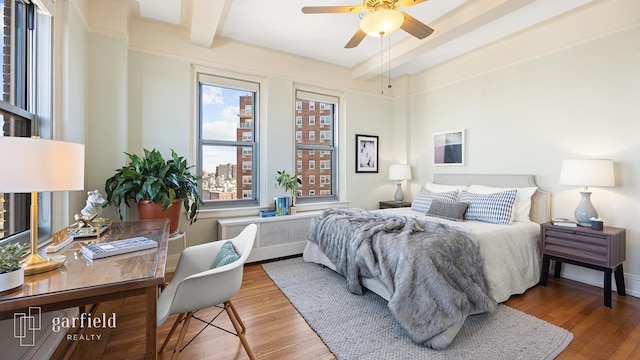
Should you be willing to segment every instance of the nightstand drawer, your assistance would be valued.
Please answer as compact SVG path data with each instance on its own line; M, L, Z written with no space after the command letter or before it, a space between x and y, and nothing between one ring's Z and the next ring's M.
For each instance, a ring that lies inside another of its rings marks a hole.
M569 244L562 242L555 243L547 241L544 248L544 253L551 255L562 256L562 257L578 261L586 262L597 265L608 266L608 255L607 248L597 248L593 250L587 250L586 248L576 247L574 242Z

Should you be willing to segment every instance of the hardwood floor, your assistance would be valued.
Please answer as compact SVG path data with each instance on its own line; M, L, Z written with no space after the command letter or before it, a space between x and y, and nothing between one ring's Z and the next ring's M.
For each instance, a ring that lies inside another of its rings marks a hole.
M557 359L640 359L640 299L631 296L619 297L614 293L611 310L603 306L602 289L563 279L556 280L550 276L546 287L535 286L522 295L513 296L505 304L567 329L574 334L574 340ZM247 328L247 339L258 359L336 359L333 355L266 274L260 264L250 264L245 267L243 286L240 291L232 300ZM117 313L117 327L111 331L104 331L94 334L101 335L100 341L63 341L53 358L62 358L61 352L66 346L75 345L75 349L68 359L139 359L144 357L144 298L137 298L107 302L92 310L94 315ZM209 326L180 355L180 359L248 359L237 337ZM173 315L158 330L158 350L174 321ZM214 323L227 329L233 329L225 312ZM202 328L203 324L192 321L186 338L190 338ZM173 346L177 337L177 331L173 340L159 359L170 359ZM209 320L218 312L213 309L197 312L200 317Z

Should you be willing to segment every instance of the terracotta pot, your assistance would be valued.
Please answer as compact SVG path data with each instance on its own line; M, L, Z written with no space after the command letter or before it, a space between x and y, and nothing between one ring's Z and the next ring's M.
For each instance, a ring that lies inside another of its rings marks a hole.
M164 211L162 211L162 204L153 204L146 200L142 200L138 202L138 217L140 220L153 219L168 218L170 221L170 234L173 234L177 232L180 219L180 210L182 206L183 199L175 199L170 207L169 207Z
M24 270L22 267L17 270L11 272L5 273L0 274L0 292L2 292L14 289L23 285L24 279Z

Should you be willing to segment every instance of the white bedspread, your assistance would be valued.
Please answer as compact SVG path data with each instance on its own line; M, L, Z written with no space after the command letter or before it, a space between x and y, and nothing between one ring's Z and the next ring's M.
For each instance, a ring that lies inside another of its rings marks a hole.
M485 258L484 273L488 287L490 296L498 302L506 301L511 295L524 293L527 289L538 283L540 270L540 229L539 224L532 222L517 222L510 225L499 225L475 221L458 222L427 216L407 208L392 208L394 209L374 210L398 215L425 218L431 221L444 223L462 229L470 234L472 239L479 245L481 255ZM303 255L304 261L319 263L336 270L334 266L315 244L308 242ZM388 300L389 295L382 285L376 279L363 279L363 285Z

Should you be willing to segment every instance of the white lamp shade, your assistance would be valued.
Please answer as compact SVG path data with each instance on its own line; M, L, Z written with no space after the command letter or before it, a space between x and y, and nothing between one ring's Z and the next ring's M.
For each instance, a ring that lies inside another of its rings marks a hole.
M412 179L411 173L411 169L409 165L401 164L392 164L389 169L389 180L397 181L410 180Z
M368 35L374 37L379 37L386 36L399 29L404 21L404 16L399 11L388 9L381 9L370 13L363 18L360 23L360 29Z
M615 182L613 164L613 160L599 159L572 159L570 160L564 160L562 165L559 183L563 185L588 186L595 186L602 187L615 186Z
M80 144L35 138L17 137L0 137L0 153L4 154L2 164L2 175L0 175L0 193L23 193L55 191L80 190L84 189L84 145Z

